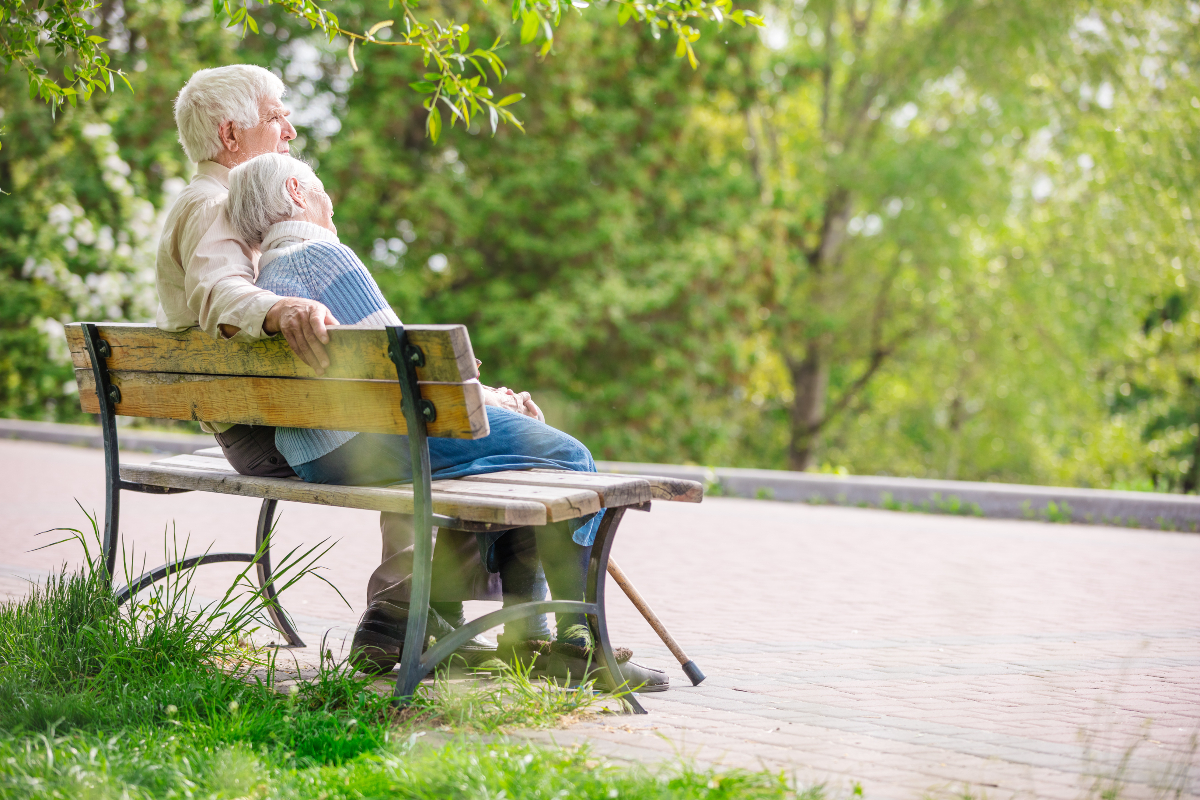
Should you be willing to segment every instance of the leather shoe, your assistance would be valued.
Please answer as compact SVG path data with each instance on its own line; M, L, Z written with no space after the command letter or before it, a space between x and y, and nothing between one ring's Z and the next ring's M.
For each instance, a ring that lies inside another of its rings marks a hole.
M556 641L551 645L544 675L575 686L586 680L593 680L601 687L607 687L606 675L607 671L600 653L596 648L589 648L569 643ZM621 689L642 693L660 692L669 690L669 676L663 671L643 666L631 661L632 653L628 648L614 648L614 655L621 674L617 681Z
M391 671L399 663L407 629L408 605L385 600L376 600L370 604L360 619L352 643L349 661L357 670L368 674L381 675ZM482 636L476 636L463 644L456 652L471 665L496 657L496 646ZM421 652L429 650L430 640L442 639L457 628L431 608L428 613L426 625L426 639ZM460 626L466 620L455 620Z

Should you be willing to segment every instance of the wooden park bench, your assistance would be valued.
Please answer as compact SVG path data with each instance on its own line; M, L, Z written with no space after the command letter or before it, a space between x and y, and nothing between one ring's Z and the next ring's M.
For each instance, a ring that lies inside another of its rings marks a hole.
M331 329L328 350L332 366L318 379L280 337L249 342L217 341L198 330L172 334L147 324L75 323L66 327L84 412L100 414L106 458L106 513L102 547L108 576L115 574L121 491L161 494L205 491L262 498L253 553L208 553L161 565L117 590L120 601L174 572L210 563L252 562L273 623L291 645L304 646L278 601L273 583L269 537L279 500L411 514L415 517L414 567L410 615L394 694L401 704L411 697L419 681L470 638L507 621L546 612L586 614L614 692L619 674L605 618L605 581L613 538L626 509L649 511L652 499L700 502L701 484L675 479L545 470L510 471L431 482L427 436L478 439L490 432L476 365L466 327L458 325ZM549 600L525 603L484 614L443 638L422 655L428 609L434 526L473 532L494 532L582 517L607 509L592 549L584 601ZM408 434L415 480L411 485L371 487L311 484L295 479L246 477L232 470L217 447L141 465L120 463L115 415L256 425ZM645 713L635 697L625 697L635 713Z

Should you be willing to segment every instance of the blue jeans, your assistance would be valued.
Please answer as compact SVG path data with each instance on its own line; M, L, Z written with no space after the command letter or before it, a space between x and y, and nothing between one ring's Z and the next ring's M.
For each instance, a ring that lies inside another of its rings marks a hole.
M593 472L597 471L589 450L574 438L539 421L509 410L487 406L490 434L478 440L432 438L428 440L433 481L501 471L540 468ZM603 512L588 517L531 529L520 529L502 534L507 540L493 543L500 565L505 605L546 596L541 570L530 563L531 548L535 547L553 598L583 600L587 561ZM383 485L412 482L412 469L408 437L391 434L361 433L321 458L291 466L305 482L350 485ZM544 617L506 627L504 639L540 638L545 630ZM566 633L570 627L586 623L582 615L556 615L559 640L577 640Z
M586 447L571 436L536 420L506 409L489 406L486 410L490 429L488 437L474 440L430 438L428 442L433 481L494 472L538 468L596 472L595 463ZM412 482L412 470L408 437L394 434L359 433L352 439L319 459L291 466L305 482L349 485L383 485ZM574 543L585 546L592 545L603 512L568 522Z

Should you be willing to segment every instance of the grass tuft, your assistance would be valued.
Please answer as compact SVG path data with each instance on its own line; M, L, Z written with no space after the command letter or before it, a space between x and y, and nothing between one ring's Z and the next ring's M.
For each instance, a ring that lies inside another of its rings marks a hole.
M403 717L412 723L469 732L491 734L514 728L543 728L563 726L608 711L601 706L602 698L596 691L592 680L574 687L562 686L551 680L537 680L532 677L532 664L508 663L496 660L482 666L493 673L492 679L475 682L451 681L448 668L437 669L433 682L419 686L412 704Z

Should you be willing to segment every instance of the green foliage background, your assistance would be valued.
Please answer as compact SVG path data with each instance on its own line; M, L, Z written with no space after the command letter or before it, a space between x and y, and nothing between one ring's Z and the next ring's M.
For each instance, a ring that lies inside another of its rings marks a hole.
M69 420L79 416L59 326L74 319L152 319L155 224L189 173L171 123L170 102L193 69L239 61L261 63L285 76L302 137L297 150L313 162L335 201L340 236L362 256L407 322L466 322L488 382L533 391L556 424L585 440L598 458L781 468L797 465L856 472L1195 492L1200 481L1198 169L1200 138L1200 9L1189 4L881 3L867 25L864 8L828 0L762 8L767 28L705 30L695 72L642 29L620 28L604 3L562 24L548 59L511 48L503 91L528 94L515 109L528 132L446 129L436 146L425 139L421 98L406 88L423 70L405 51L361 48L355 74L340 51L262 11L259 35L242 39L218 26L204 4L106 2L99 31L136 88L97 98L52 120L15 73L0 82L4 145L0 156L0 305L0 414ZM480 40L515 34L505 10L465 3L442 5ZM384 8L349 2L338 8L344 24L378 19ZM819 417L802 401L820 387Z

